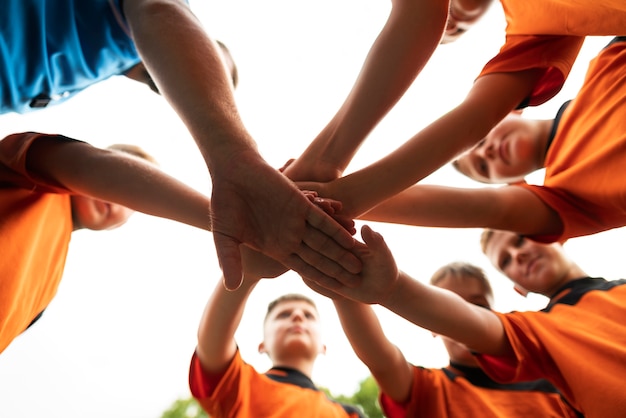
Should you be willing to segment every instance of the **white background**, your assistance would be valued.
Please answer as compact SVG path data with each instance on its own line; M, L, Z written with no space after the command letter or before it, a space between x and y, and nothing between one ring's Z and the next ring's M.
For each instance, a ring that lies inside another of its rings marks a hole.
M205 302L220 276L211 234L186 226L136 213L124 227L106 232L78 231L73 234L64 280L43 318L0 355L0 418L158 417L175 399L190 397L187 382L188 363L195 346L197 325ZM236 96L242 117L269 163L277 167L301 152L336 111L351 88L368 50L388 16L390 2L370 0L325 0L313 2L236 0L210 1L191 0L191 6L212 36L228 44L241 72ZM156 157L164 170L209 195L211 180L191 137L166 102L143 86L118 76L83 92L67 103L28 115L0 115L0 136L27 130L62 134L102 146L124 141L142 146ZM361 148L347 172L354 171L389 152L461 100L485 62L496 53L503 40L504 19L498 2L484 19L457 43L440 47L417 81ZM337 394L352 394L368 373L351 350L341 330L330 302L307 289L295 274L289 272L277 280L261 282L253 295L237 336L244 358L263 372L270 362L256 351L261 338L261 320L268 302L283 293L295 291L313 296L321 310L328 353L317 362L314 381ZM478 247L480 230L434 229L371 223L386 239L402 269L424 281L440 266L454 260L466 260L484 268L493 280L498 310L535 310L546 304L543 296L524 299L513 292L509 282L492 269ZM387 334L414 364L443 367L448 359L439 339L384 310L378 310ZM565 249L590 275L621 278L619 244L624 232L616 230L568 242ZM562 102L572 97L581 84L588 61L608 39L589 39L564 90L552 102L527 112L528 117L551 119ZM469 187L479 186L446 166L423 182ZM541 182L540 172L529 180Z

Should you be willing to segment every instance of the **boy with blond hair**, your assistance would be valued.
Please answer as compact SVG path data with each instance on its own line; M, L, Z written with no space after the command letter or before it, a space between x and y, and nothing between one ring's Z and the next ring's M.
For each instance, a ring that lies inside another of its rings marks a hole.
M55 295L62 277L72 232L80 229L103 230L112 229L124 224L135 211L173 220L210 231L211 222L207 208L210 202L208 198L161 171L155 166L153 158L136 146L119 144L104 150L64 136L28 132L11 135L0 141L0 245L3 252L0 262L0 353L41 315Z
M571 417L581 416L563 398L553 386L543 379L520 383L502 384L493 380L481 370L476 359L465 345L442 335L443 342L450 358L450 364L442 369L424 368L410 364L399 349L387 339L374 311L370 306L338 297L334 301L343 328L357 355L368 367L380 387L380 403L385 415L390 418L401 417L496 417L525 418L530 416ZM493 293L490 283L481 269L468 263L456 262L441 266L430 279L431 285L456 293L469 303L490 311L493 303Z
M321 195L341 200L346 215L368 220L437 227L485 227L512 231L546 242L561 241L626 225L626 184L617 173L623 172L626 141L626 121L623 102L626 95L626 38L616 38L591 61L584 84L575 98L564 105L554 120L529 120L515 114L510 115L501 122L480 142L454 162L461 171L482 182L509 182L508 186L465 189L431 185L414 185L384 200L394 188L408 180L407 174L420 164L399 161L405 156L397 152L370 166L325 185L302 183L305 188L318 190ZM543 185L523 184L524 176L541 168L546 169ZM405 149L406 156L410 157L411 151Z
M383 238L365 225L361 231L368 248L363 248L361 258L364 263L363 280L358 286L335 288L331 291L357 301L380 304L417 325L460 342L474 352L481 367L494 380L504 383L518 382L543 378L552 383L575 409L592 418L620 416L626 408L626 397L621 387L622 376L626 370L626 325L622 319L626 314L626 280L608 281L602 278L591 278L565 255L560 244L540 244L508 231L495 231L486 242L486 254L492 264L509 277L518 289L542 294L551 299L542 311L499 313L476 306L450 291L423 284L399 270ZM330 291L307 281L310 286L328 296Z

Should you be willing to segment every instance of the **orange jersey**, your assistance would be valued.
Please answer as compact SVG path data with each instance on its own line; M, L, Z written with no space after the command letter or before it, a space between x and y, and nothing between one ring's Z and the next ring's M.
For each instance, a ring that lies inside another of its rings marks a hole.
M0 353L4 350L48 305L56 293L64 268L71 233L73 228L71 216L70 198L67 192L44 180L35 178L26 168L26 156L31 143L46 135L32 134L15 134L0 141L0 246L2 253L0 260Z
M258 373L252 366L244 362L238 351L223 376L216 382L214 377L207 375L194 353L190 368L189 381L192 394L204 409L214 418L291 418L295 417L318 418L358 418L360 414L346 412L342 405L329 399L324 393L313 388L309 380L309 387L302 387L295 384L279 382L263 374ZM308 380L305 376L300 377Z
M387 418L418 418L445 417L518 418L539 417L546 418L567 417L571 418L581 416L570 407L552 385L545 380L516 384L499 384L490 379L480 368L459 366L442 369L430 369L414 366L411 398L406 404L398 404L383 393L380 397L380 403Z
M583 87L562 114L551 145L546 156L545 164L546 170L543 186L523 185L559 214L563 224L563 230L560 236L545 237L533 237L542 241L564 241L569 238L591 234L626 225L626 185L621 176L626 164L626 113L624 105L626 98L626 40L619 42L613 42L591 61Z
M551 300L547 308L538 312L528 312L496 313L500 318L513 351L511 357L500 357L484 355L476 355L482 367L495 381L512 382L544 378L553 383L570 402L588 418L600 418L624 416L626 409L626 394L623 389L624 376L626 372L626 297L626 280L610 281L600 278L583 278L568 283Z
M480 76L500 72L514 72L531 69L543 69L543 74L531 95L523 105L539 105L554 96L561 88L568 75L582 45L585 36L615 36L626 35L626 3L622 0L599 0L595 1L579 0L501 0L507 24L506 31L506 40L499 53L483 69Z

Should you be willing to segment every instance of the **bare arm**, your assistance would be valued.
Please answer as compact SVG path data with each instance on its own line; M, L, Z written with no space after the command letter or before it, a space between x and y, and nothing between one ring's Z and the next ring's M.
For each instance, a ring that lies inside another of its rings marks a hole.
M362 236L367 246L359 247L361 259L363 263L362 279L358 286L335 288L333 292L347 298L365 303L376 303L381 305L419 326L441 335L447 336L466 345L473 350L486 354L505 355L511 351L502 323L493 312L469 303L453 292L424 284L399 271L391 253L383 238L365 225L362 229ZM306 282L309 286L320 293L328 295L327 290Z
M393 290L381 304L401 316L419 326L462 343L472 350L485 354L498 355L509 355L511 349L505 334L503 326L499 319L493 312L469 303L453 292L424 284L401 272Z
M64 139L51 135L42 135L41 139L36 140L30 147L26 164L30 171L48 179L54 180L61 185L77 194L88 196L101 200L122 205L147 214L177 221L206 230L211 230L209 211L209 198L172 177L153 165L139 158L120 152L97 148L83 142Z
M454 157L478 142L502 119L527 96L536 78L535 71L517 73L488 75L478 79L463 102L415 135L396 150L367 167L336 180L338 193L334 196L344 203L344 208L352 213L362 214L388 198L411 186L448 162Z
M138 50L147 69L160 91L185 123L206 161L213 182L211 207L212 225L217 254L224 274L226 286L231 289L238 287L242 279L240 245L245 244L272 257L301 274L330 285L334 282L349 283L356 280L355 274L360 270L360 263L349 250L355 244L350 234L305 198L292 183L265 162L258 152L256 144L244 126L237 109L230 81L216 43L206 33L198 20L184 3L178 0L125 0L124 11Z
M202 366L207 372L216 374L224 371L229 365L236 353L237 345L234 336L241 321L245 306L251 292L259 281L248 279L235 291L228 291L219 282L208 301L198 329L198 343L196 351L199 360Z
M399 403L407 401L410 396L412 383L412 371L411 366L397 346L393 345L387 338L375 313L370 306L360 303L341 298L335 298L333 300L344 331L352 347L359 358L369 369L379 386L381 391L387 394L390 398Z
M393 0L390 14L386 23L371 48L355 83L344 103L334 117L305 151L300 158L293 163L286 173L290 178L297 180L308 180L327 181L335 178L342 173L365 138L402 96L428 61L441 39L447 18L449 0Z
M224 157L233 158L232 154L239 151L256 152L256 144L244 126L238 113L230 80L216 42L208 36L201 24L186 4L178 0L124 0L124 12L130 26L135 43L145 65L160 91L176 111L190 131L207 163L210 171L223 162Z
M509 186L473 189L454 188L441 186L421 185L417 184L392 197L360 216L360 219L375 221L421 226L463 228L487 228L507 230L526 235L559 234L562 230L562 223L558 214L531 191L517 186Z

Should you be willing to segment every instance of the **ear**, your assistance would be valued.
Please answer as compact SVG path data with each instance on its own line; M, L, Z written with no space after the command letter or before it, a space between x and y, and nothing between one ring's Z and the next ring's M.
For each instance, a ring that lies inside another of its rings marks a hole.
M325 355L327 351L327 346L324 344L320 347L319 354L321 354Z
M516 284L515 286L514 284L514 290L519 294L524 297L527 297L529 291L520 286Z

